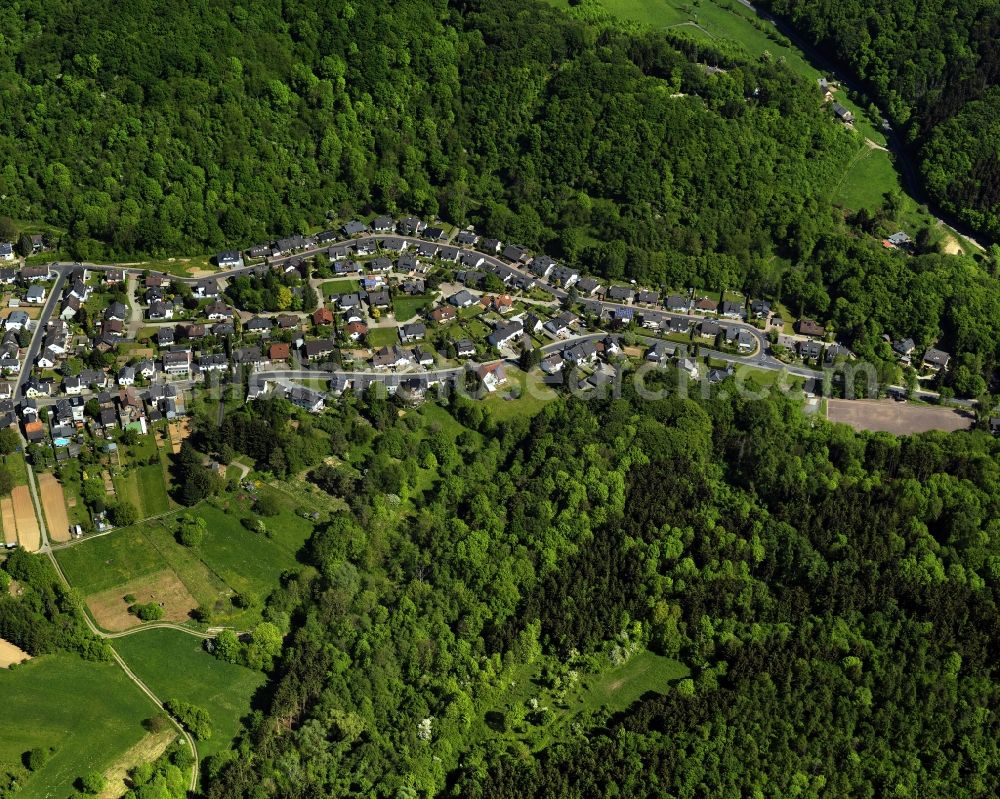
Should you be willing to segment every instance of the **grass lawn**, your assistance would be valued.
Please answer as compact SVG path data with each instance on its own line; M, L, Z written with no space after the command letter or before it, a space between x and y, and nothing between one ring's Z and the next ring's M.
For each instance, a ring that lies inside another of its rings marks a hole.
M195 548L184 547L175 541L176 514L172 514L102 536L92 538L59 551L57 556L71 585L85 597L170 568L198 603L212 610L212 621L242 628L259 622L262 602L276 585L282 572L297 565L295 556L311 532L313 524L293 513L300 503L295 498L264 485L259 491L274 493L283 509L278 516L264 519L270 535L265 536L246 530L241 523L242 518L254 515L248 499L223 500L224 508L205 503L188 511L207 520L207 530L202 544ZM234 593L247 593L256 600L255 606L246 610L234 609L229 600Z
M571 723L603 708L613 713L621 711L650 691L665 695L671 682L689 676L689 669L681 662L646 651L635 653L623 666L612 667L595 674L581 673L577 682L566 687L562 696L542 684L539 678L541 664L535 663L523 669L499 704L486 714L487 719L498 713L504 713L517 708L525 708L530 700L537 699L539 707L548 707L552 712L550 720L540 727L527 720L520 726L506 733L507 737L535 751L562 737ZM489 722L484 720L482 727L487 730ZM496 736L496 732L489 730L486 734Z
M542 410L545 404L558 396L551 388L541 385L528 385L529 376L513 366L505 365L505 370L508 377L507 383L499 388L483 400L494 418L500 421L506 421L518 416L532 417ZM511 394L521 392L516 398L509 398Z
M857 211L863 208L874 210L882 205L885 192L901 189L899 177L887 153L864 145L849 165L839 183L834 188L832 196L833 202L848 210Z
M114 646L130 667L161 699L174 698L190 702L207 710L211 719L213 733L210 739L198 742L199 755L203 757L227 749L239 729L239 720L249 713L251 697L266 681L265 674L237 665L226 663L205 652L199 639L173 630L153 629L115 641Z
M2 457L2 462L10 471L15 485L24 485L28 483L27 468L23 453L15 452Z
M433 299L429 294L422 296L402 296L396 297L393 301L394 310L397 321L404 322L422 314L430 305Z
M76 779L89 771L105 769L147 734L141 723L158 712L154 705L125 675L117 665L87 662L75 655L57 654L35 659L11 671L0 670L0 762L18 762L25 751L38 746L53 746L56 751L43 768L31 776L17 795L21 799L43 799L47 797L75 795L72 785Z
M355 279L339 279L325 282L321 285L322 293L325 299L333 295L337 295L357 292L359 289L359 281Z
M142 517L144 518L165 513L170 509L170 502L164 480L163 464L157 463L139 467L129 472L129 480L135 484L139 501L137 507Z
M386 346L391 346L399 343L399 340L396 327L383 327L381 328L370 328L367 335L367 342L370 348L375 348Z

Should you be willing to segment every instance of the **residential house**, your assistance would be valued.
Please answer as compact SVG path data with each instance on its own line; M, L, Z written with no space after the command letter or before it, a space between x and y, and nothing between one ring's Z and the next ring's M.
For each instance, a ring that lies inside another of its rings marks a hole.
M115 301L108 305L104 313L104 319L108 321L115 321L124 322L128 315L127 307L121 302Z
M0 268L0 284L7 285L11 285L16 282L18 274L16 269L12 268Z
M611 286L606 293L606 299L618 303L630 303L634 300L635 293L634 289L628 286Z
M457 313L454 307L450 306L441 306L431 311L430 316L432 320L439 324L442 324L453 320L457 317Z
M25 311L15 310L7 317L5 324L5 329L9 331L19 331L27 328L29 323L29 316Z
M526 256L526 251L520 246L509 244L502 250L501 257L511 262L516 263L522 261Z
M168 347L173 345L175 341L175 332L173 328L169 327L162 327L157 330L156 337L156 341L159 348Z
M223 337L235 335L235 325L231 322L219 322L211 327L211 335L218 337ZM198 326L204 331L204 325Z
M268 317L254 317L243 323L243 332L246 334L261 334L270 332L274 324L272 319Z
M456 263L459 259L460 251L457 247L449 246L443 246L439 249L437 257L443 262Z
M9 242L0 242L0 259L7 261L14 261L16 256L13 243Z
M252 368L257 368L266 364L267 360L263 355L259 347L252 346L250 347L238 348L233 351L232 355L232 359L235 366L248 366Z
M716 313L718 310L718 303L715 301L707 297L703 297L694 302L694 310L703 313Z
M180 374L184 374L190 372L190 352L186 350L182 351L172 351L163 353L161 357L162 369L164 373L173 375Z
M770 302L765 300L758 299L752 301L750 305L750 313L757 319L767 319L770 315L772 310L772 306Z
M577 322L577 317L568 311L562 313L546 322L543 326L544 330L559 338L564 338L570 335L571 331L571 325Z
M911 354L912 354L916 346L914 341L911 337L900 341L895 342L891 347L904 362L909 363Z
M311 413L319 413L325 408L325 400L322 394L302 386L295 385L285 389L285 398L294 405L304 409Z
M523 324L518 321L512 321L499 326L486 338L489 345L498 349L502 347L506 346L523 335L524 331Z
M417 248L417 255L422 258L433 258L437 256L440 247L436 244L431 242L422 242Z
M502 362L491 364L483 364L476 367L474 371L488 392L493 392L500 386L507 382L506 371Z
M409 254L404 254L399 257L396 262L396 272L407 273L413 272L418 268L419 263L415 255Z
M928 348L924 354L922 361L922 367L935 371L947 368L951 357L948 353L938 349L932 348Z
M333 313L328 307L321 307L316 309L312 316L312 320L315 325L332 325L334 320Z
M24 282L34 282L49 280L49 270L48 266L26 266L21 268L19 273L20 279Z
M689 302L688 298L680 295L672 294L667 297L665 301L665 306L667 310L673 313L686 313L689 309Z
M134 384L136 377L135 369L131 366L124 366L118 371L117 382L119 386L130 386Z
M371 230L377 233L391 233L395 228L395 222L391 217L384 215L378 216L371 222Z
M377 257L368 264L368 268L371 272L378 273L383 273L392 271L393 265L391 260L386 257Z
M390 368L402 368L411 365L412 361L407 351L398 345L394 345L391 347L383 347L376 351L372 358L373 367L377 369Z
M560 286L565 289L568 289L576 283L580 277L580 273L576 270L566 266L558 266L550 273L549 278L550 282Z
M474 356L477 352L475 343L470 339L464 338L455 342L456 354L458 358L470 357Z
M699 335L703 338L713 340L719 335L721 328L718 322L711 320L704 320L698 325Z
M242 256L239 251L226 251L217 253L214 260L217 266L224 269L241 268L244 264Z
M268 244L258 244L250 247L247 253L250 258L257 259L266 257L272 253L272 246Z
M206 314L208 319L214 321L234 319L234 310L220 301L215 301L206 308Z
M846 124L851 124L854 120L853 113L841 104L836 102L834 102L832 106L833 113L838 119Z
M595 342L591 340L587 340L569 346L563 353L563 357L565 361L574 365L581 365L597 361L597 347Z
M358 220L350 220L341 227L341 232L347 237L351 237L369 232L369 226Z
M305 342L303 346L303 353L304 357L311 360L321 358L330 357L336 350L336 343L331 340L316 340Z
M475 232L467 230L461 230L456 236L455 241L462 246L474 246L480 237Z
M282 342L271 344L268 354L270 361L274 363L286 362L290 356L290 344Z
M153 321L165 321L173 318L174 312L173 304L168 304L162 301L155 301L149 304L148 313L148 318Z
M479 244L479 248L482 252L495 255L499 253L502 245L500 241L495 239L484 239Z
M103 281L105 285L115 285L124 282L125 278L125 269L115 268L104 270Z
M391 297L390 292L386 289L382 289L377 291L369 292L367 300L370 308L386 309L391 306Z
M346 310L361 307L361 296L357 293L351 293L349 294L341 294L337 299L337 304L341 310Z
M741 319L744 317L745 313L744 305L739 302L731 301L723 301L719 314L725 318L736 319Z
M806 318L803 318L797 323L796 328L797 332L801 335L821 337L825 337L826 333L825 327L814 320Z
M409 343L413 341L419 340L424 338L426 334L426 326L421 323L411 323L400 326L398 330L400 341L404 343Z
M357 342L368 334L368 326L363 322L359 320L352 320L346 325L345 332L348 338L352 341Z
M214 299L218 297L221 292L218 280L212 278L197 281L192 288L192 294L195 298L202 299Z
M638 304L651 305L656 305L659 301L659 292L647 290L641 290L635 295L634 302Z
M495 296L492 301L493 309L502 314L508 313L513 310L514 304L513 298L505 294Z
M155 376L155 365L152 360L144 359L136 363L134 368L136 375L148 380L151 379Z
M384 252L400 253L408 246L408 242L405 239L397 237L386 237L379 242L379 249Z
M433 365L435 360L432 352L419 346L412 349L412 358L417 364L424 367L428 367Z
M483 254L473 251L466 250L461 253L459 257L459 262L465 267L472 269L480 268L486 261L485 257Z
M426 223L415 217L408 217L401 220L397 226L398 232L404 235L413 236L419 235L427 228Z
M562 354L557 352L549 355L542 360L539 367L547 374L555 374L559 372L563 369L565 362Z
M466 308L476 303L476 297L468 291L463 289L447 298L447 302L452 305L459 308Z
M37 285L33 285L27 289L25 301L30 304L41 304L45 301L47 294L45 287Z
M68 395L77 395L81 393L84 387L83 382L79 376L68 376L63 379L63 391Z
M668 362L669 358L673 356L676 350L676 346L663 341L657 341L645 352L645 360L662 365Z
M576 284L578 293L582 296L592 296L598 293L603 287L599 281L592 278L586 277L578 280Z
M691 329L694 324L694 320L683 317L669 317L665 322L665 326L661 324L661 329L665 329L667 333L682 335L690 333Z
M799 356L805 360L812 361L817 360L821 357L823 350L823 346L822 342L814 340L798 341L798 346Z
M528 266L529 270L538 277L543 279L548 278L558 263L548 255L539 255L532 259ZM514 258L515 261L519 259Z
M229 367L229 361L224 353L214 353L199 356L197 363L199 371L205 373L226 371Z

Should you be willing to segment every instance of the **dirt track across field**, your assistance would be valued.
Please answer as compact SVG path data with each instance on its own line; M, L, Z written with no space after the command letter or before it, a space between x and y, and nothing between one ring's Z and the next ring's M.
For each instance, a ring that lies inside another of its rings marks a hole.
M11 665L30 659L30 655L6 640L0 639L0 668L6 668Z
M41 547L41 536L28 486L23 485L14 487L11 494L19 541L22 547L31 552L37 552Z
M0 501L0 518L2 521L4 540L5 545L16 545L18 542L15 517L14 513L12 500L8 497L3 497Z
M164 611L163 621L183 622L188 620L190 611L196 608L198 604L183 583L170 568L129 581L122 585L87 596L85 600L95 620L100 627L111 632L120 632L143 624L138 618L128 612L129 603L125 602L123 597L130 594L135 596L136 603L142 604L153 602L163 605Z
M828 420L847 424L856 430L883 431L898 435L906 435L935 430L950 432L969 428L974 420L971 415L955 409L923 405L918 405L890 400L853 400L829 399L828 404Z
M70 540L69 522L65 504L63 487L51 473L38 474L40 497L47 524L48 533L51 539L56 542L65 542Z

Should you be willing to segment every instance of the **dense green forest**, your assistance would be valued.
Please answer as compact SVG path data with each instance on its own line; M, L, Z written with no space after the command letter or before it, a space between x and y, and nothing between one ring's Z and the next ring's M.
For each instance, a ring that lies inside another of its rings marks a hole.
M32 555L21 549L17 549L7 555L0 568L0 637L10 642L34 656L65 650L77 652L86 658L94 660L108 660L112 655L107 645L89 632L80 617L81 610L78 597L63 587L48 560L42 555Z
M765 0L764 4L786 18L811 41L822 46L864 80L868 88L919 152L920 170L931 197L949 211L995 239L1000 233L1000 156L992 145L1000 134L1000 47L1000 7L990 0L932 0L915 4L894 0L834 2L827 0Z
M316 530L302 555L307 565L271 596L265 615L290 631L264 711L253 715L238 750L208 763L206 796L527 797L662 796L995 796L1000 787L997 589L1000 585L1000 443L983 432L905 438L855 432L807 417L784 395L756 401L737 398L633 400L627 387L621 400L554 400L538 416L499 423L479 404L455 398L448 412L434 404L407 411L377 396L339 405L329 417L337 436L306 429L302 437L322 444L305 458L315 483L344 501L344 510ZM686 663L691 677L662 683L626 709L580 711L566 727L554 726L567 685L640 655L645 648ZM255 402L227 423L214 442L266 459L297 434L286 407ZM269 450L263 431L274 424L283 443ZM542 691L553 691L555 706L537 706ZM511 697L529 673L531 692Z
M319 226L327 215L410 212L478 225L484 233L526 244L611 279L634 278L652 286L742 290L786 300L853 333L864 322L859 348L871 350L883 332L970 355L975 378L990 384L998 355L994 321L1000 290L979 265L954 261L890 262L890 254L860 250L872 269L846 285L829 282L822 262L860 251L853 241L893 230L892 205L861 220L844 220L829 198L861 141L822 110L815 86L772 59L751 59L736 48L598 21L580 21L534 0L421 0L312 4L294 0L237 5L205 0L192 4L138 0L127 5L27 1L0 9L4 35L0 71L5 88L0 117L0 214L66 231L58 244L75 258L164 256L236 246ZM896 285L921 284L911 313L899 297L883 296L871 314L862 288L880 280L889 269ZM950 325L935 309L962 308L963 319ZM252 301L253 285L232 288ZM963 170L949 165L948 180Z

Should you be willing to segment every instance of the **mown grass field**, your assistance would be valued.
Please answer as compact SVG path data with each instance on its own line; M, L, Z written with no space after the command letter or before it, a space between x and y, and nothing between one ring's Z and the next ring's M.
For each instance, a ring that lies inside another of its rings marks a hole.
M425 309L429 307L432 300L430 296L401 296L394 299L393 302L396 320L401 323L409 320L416 316L421 315Z
M205 652L199 639L173 630L156 629L115 640L115 647L131 668L150 689L162 699L173 698L191 702L207 710L211 718L213 733L211 738L198 743L199 756L207 756L226 749L238 731L240 719L249 714L252 696L267 680L263 673L224 662Z
M280 515L264 519L269 532L265 536L247 530L240 521L246 517L255 517L249 498L237 496L224 501L221 507L205 503L187 511L206 520L206 530L202 544L191 549L176 542L177 512L82 542L58 551L57 556L70 584L85 597L170 570L177 576L200 606L210 609L214 621L246 628L258 622L263 601L277 584L282 572L296 566L296 554L311 532L313 524L293 513L298 504L295 498L264 485L259 491L273 493L281 507ZM242 610L232 607L230 599L235 593L246 594L254 600L253 608Z
M157 714L157 708L125 675L117 665L90 663L68 653L37 658L11 671L0 671L0 762L19 762L24 752L36 747L54 747L56 751L40 771L31 775L17 795L19 799L43 799L76 795L72 787L75 780L89 771L105 769L147 734L141 721Z
M396 327L384 327L382 328L370 328L367 337L367 342L370 348L377 348L385 346L391 346L399 343L399 340Z
M359 288L359 281L355 279L338 279L325 282L321 285L322 293L324 298L329 298L330 296L357 292Z

